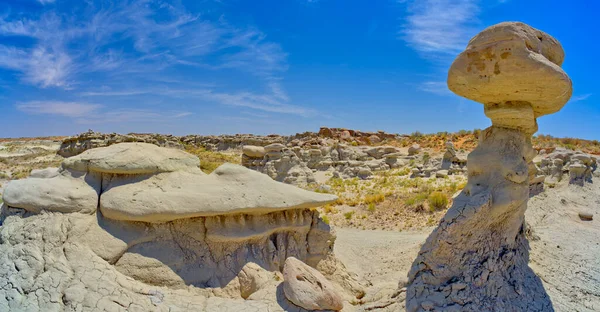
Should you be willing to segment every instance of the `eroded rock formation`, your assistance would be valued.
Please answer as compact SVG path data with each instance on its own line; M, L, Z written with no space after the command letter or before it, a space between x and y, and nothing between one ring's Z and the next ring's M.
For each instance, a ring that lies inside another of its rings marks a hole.
M88 130L89 131L64 139L59 149L58 154L64 157L70 157L81 153L92 148L103 147L118 143L131 142L135 142L148 143L163 147L183 149L183 145L179 142L179 138L173 135L151 134L138 134L132 133L125 135L114 133L107 134Z
M336 269L324 275L334 281L341 281L336 288L346 296L365 294L361 287L335 258L332 253L335 235L330 227L320 219L317 211L310 208L333 202L336 196L310 192L277 182L264 175L237 165L224 164L208 176L198 169L198 158L179 150L162 148L147 143L124 143L89 150L63 161L61 168L36 172L32 178L10 182L4 191L0 223L0 279L9 282L0 284L0 311L94 311L98 310L115 311L239 311L243 309L299 311L297 307L281 301L283 294L278 290L285 261L289 257L295 257L313 267L333 265Z
M312 145L307 148L296 146L289 147L282 144L272 144L262 148L258 146L243 146L242 164L246 167L266 174L275 180L294 185L304 185L315 182L313 171L330 171L334 177L345 178L355 178L368 179L372 177L374 171L388 170L401 167L407 164L417 156L403 155L398 148L391 146L351 146L336 143L331 146Z
M465 51L460 54L451 66L448 76L448 88L459 95L484 104L485 113L492 121L492 126L482 132L478 146L468 157L468 184L423 246L409 273L409 285L407 291L407 311L553 311L552 304L539 279L528 266L529 253L527 240L524 234L524 216L529 195L529 168L535 153L531 145L531 136L537 129L536 118L559 111L571 96L571 81L560 67L565 56L559 43L549 35L522 23L502 23L486 29L471 39Z

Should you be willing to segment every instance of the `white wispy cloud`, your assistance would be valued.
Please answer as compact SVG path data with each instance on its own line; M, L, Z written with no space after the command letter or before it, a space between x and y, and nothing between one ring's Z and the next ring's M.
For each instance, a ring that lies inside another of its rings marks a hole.
M305 116L310 115L312 111L292 104L281 83L282 76L288 68L287 55L280 45L269 40L267 35L254 27L241 27L230 24L222 15L217 18L190 12L183 5L150 0L117 1L108 5L95 1L79 2L78 11L59 11L58 6L47 6L41 14L10 14L0 16L0 36L26 37L31 39L32 45L12 45L6 42L0 44L0 67L15 72L21 82L42 88L79 89L79 96L136 96L150 94L182 98L200 98L224 105L235 105L263 111L294 114ZM260 92L237 91L233 88L174 89L165 87L165 83L157 81L172 78L162 73L176 66L208 71L238 70L256 77L266 91ZM148 88L131 90L118 80L136 82L145 80ZM108 85L109 89L97 90L97 85ZM156 81L148 82L150 77L155 77ZM53 2L48 0L38 0L43 3Z
M433 93L439 95L450 95L453 93L448 89L447 84L445 81L426 81L417 86L419 89L423 91Z
M477 31L472 27L477 21L477 16L480 10L477 0L422 0L410 2L409 6L408 15L401 31L401 36L411 47L424 54L455 54L465 48L468 41Z
M40 101L30 101L28 102L19 102L14 106L19 110L28 114L43 115L53 115L72 118L77 123L87 124L106 123L139 122L152 122L167 121L192 115L192 112L178 111L161 111L146 109L110 109L103 105L83 102Z
M204 88L186 89L161 87L149 89L133 89L114 91L109 90L91 91L79 93L81 97L110 97L133 96L145 94L149 94L175 98L197 99L204 101L223 105L244 107L267 112L298 115L307 117L315 114L315 111L301 106L291 104L288 96L282 89L277 81L270 81L267 85L267 90L261 93L245 91L237 92L230 92L216 91L212 89Z
M54 0L36 0L43 5L53 3L56 1Z
M570 100L570 102L576 102L583 101L589 98L589 97L593 95L590 93L586 94L576 96L572 96Z
M16 104L16 108L21 111L31 114L42 114L57 115L66 117L77 118L96 113L99 109L103 107L102 105L85 103L73 102L49 101L31 101L29 102L20 102Z
M118 110L113 110L102 112L98 114L89 115L76 118L75 122L81 124L104 124L117 123L140 122L151 122L155 123L168 122L188 116L192 115L192 112L167 111L162 111L146 109L116 109Z

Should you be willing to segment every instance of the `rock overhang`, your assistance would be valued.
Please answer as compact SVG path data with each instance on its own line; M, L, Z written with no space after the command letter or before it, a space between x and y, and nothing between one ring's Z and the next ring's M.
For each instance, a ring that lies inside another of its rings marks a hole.
M572 93L572 82L561 67L564 57L564 52L559 42L549 35L525 24L517 22L506 22L489 27L471 39L466 49L455 59L448 73L448 87L454 93L485 105L486 115L501 126L534 132L538 129L534 118L557 112L567 103Z
M104 217L121 221L137 221L153 223L160 223L189 218L241 214L263 214L291 210L313 208L333 202L338 198L334 195L311 192L273 180L267 176L238 165L224 164L208 176L198 168L199 162L197 157L179 150L163 148L144 143L121 143L105 147L91 149L79 155L64 160L60 168L51 174L41 174L37 177L9 183L3 195L4 202L11 207L38 213L42 210L67 213L78 212L92 214L99 208Z
M128 183L129 177L115 177L115 182L110 182L107 189L100 198L100 210L105 217L123 221L140 221L154 223L168 222L179 219L212 216L242 214L263 214L280 211L318 207L336 201L338 196L307 191L293 186L274 181L265 175L237 165L224 164L209 175L202 175L186 172L160 173L136 183Z

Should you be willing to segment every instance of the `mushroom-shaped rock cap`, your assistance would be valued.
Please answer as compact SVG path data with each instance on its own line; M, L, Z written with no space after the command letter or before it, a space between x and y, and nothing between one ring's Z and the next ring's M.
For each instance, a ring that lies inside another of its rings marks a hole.
M572 93L572 83L568 76L560 67L564 58L564 52L559 42L549 35L520 22L506 22L489 27L471 39L465 51L460 54L452 64L448 74L448 86L450 90L459 95L486 105L486 115L494 120L494 114L499 110L494 110L494 106L506 102L514 113L523 113L527 111L535 118L540 116L554 113L560 110L570 98ZM521 109L521 106L531 106L531 109Z
M64 160L62 164L63 168L81 171L94 171L103 173L118 174L146 174L184 170L190 170L197 169L199 165L199 159L195 156L177 149L163 148L147 143L121 143L105 147L90 149L78 155Z
M316 207L335 201L338 197L328 194L323 194L307 191L294 186L274 181L268 176L238 165L223 164L208 176L191 172L181 171L154 175L148 178L123 176L112 180L100 200L100 210L105 217L122 221L166 222L178 219L207 216L239 214L260 214L286 210Z

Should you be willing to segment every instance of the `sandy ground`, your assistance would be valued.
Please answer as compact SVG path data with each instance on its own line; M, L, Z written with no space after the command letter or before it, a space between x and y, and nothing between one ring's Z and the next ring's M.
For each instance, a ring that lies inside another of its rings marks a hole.
M582 187L562 184L535 197L530 200L526 218L531 228L530 243L530 266L542 280L556 311L600 311L600 181ZM405 282L407 273L421 245L433 228L429 228L421 231L403 232L381 231L367 231L355 229L337 229L337 238L334 252L343 262L350 271L354 272L369 285L365 299L367 307L369 302L385 301L385 296L390 297L400 282ZM592 222L579 219L578 213L583 210L593 211L595 218ZM404 305L388 307L389 311L397 310Z
M531 252L530 257L530 266L542 280L547 291L551 297L556 311L600 311L600 179L596 178L596 183L588 184L582 187L571 185L561 185L554 189L547 189L546 192L535 197L530 202L526 217L527 221L533 230L533 237L530 241ZM594 221L583 221L577 214L584 209L594 213Z

